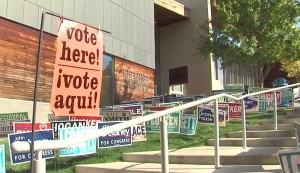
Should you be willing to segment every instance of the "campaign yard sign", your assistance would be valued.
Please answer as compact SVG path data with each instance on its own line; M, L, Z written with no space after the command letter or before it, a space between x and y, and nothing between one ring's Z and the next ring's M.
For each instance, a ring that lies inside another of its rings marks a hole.
M83 155L91 154L96 153L96 140L95 138L93 139L85 140L84 142L70 146L70 147L64 149L60 149L59 152L59 156L62 157L76 156ZM60 140L64 140L81 136L86 134L95 133L95 132L97 128L96 126L89 126L85 127L81 127L67 128L63 128L59 129L59 138Z
M203 94L199 94L201 95L195 95L194 98L195 102L197 100L200 100L204 98L207 98L207 95Z
M228 113L229 111L229 105L227 104L220 103L219 102L218 107L219 112L223 112L224 116L224 120L227 121L229 121ZM213 109L214 107L214 105L208 104L204 105L201 105L201 107L203 107Z
M132 120L133 119L138 118L143 116L143 105L139 103L135 104L131 104L115 105L110 108L111 109L115 111L130 111ZM145 125L145 123L142 123L132 126L131 133L132 131L132 142L142 141L146 141L147 139Z
M26 122L24 121L28 122L30 121L28 117L28 113L26 112L19 112L15 113L6 113L0 114L0 136L7 136L7 134L13 133L13 122L17 121Z
M0 114L0 121L22 121L27 120L29 119L28 114L27 112L20 112L18 113L8 113Z
M121 111L130 111L131 115L134 116L142 116L143 112L143 105L141 104L125 104L123 105L115 105L111 108L113 108L113 110L118 111L116 110Z
M281 91L281 100L292 100L293 98L293 89L291 88L287 88L282 90Z
M142 101L141 101L143 105L143 111L146 107L147 108L151 106L156 105L155 102L154 104L152 100L144 100Z
M48 114L48 120L49 122L56 121L69 121L70 120L69 116L56 116L53 114Z
M184 103L181 101L177 102L163 103L159 104L159 106L166 107L174 107L182 105ZM180 111L181 114L183 111Z
M169 95L165 95L163 96L164 100L164 103L174 102L175 99L176 101L176 97L178 102L178 98L176 94L170 94Z
M199 105L198 110L198 122L210 124L214 124L214 110L211 108L209 108L201 107ZM220 127L221 126L225 126L225 116L223 111L218 111L219 113L218 118Z
M103 122L103 117L101 116L70 116L70 120L73 121L86 121L86 125L89 126L97 126L98 121L99 122Z
M268 101L265 99L259 99L259 112L262 112L267 113L268 109Z
M6 172L5 159L5 146L4 145L0 145L0 173L5 173Z
M181 97L177 100L179 101L183 103L183 104L187 103L192 102L194 101L194 97L190 96L184 96L186 97Z
M160 103L159 106L171 107L175 107L183 104L183 102L181 101L179 102L174 102L164 103Z
M227 93L244 93L245 91L244 84L228 84L224 86L224 91Z
M180 117L180 113L176 112L174 113L173 113L166 115L167 129L168 133L179 133L180 131L180 121L181 121ZM159 132L160 130L160 122L159 118L158 118L146 122L146 131L151 132ZM149 115L156 112L157 111L147 111L146 110L145 115Z
M242 112L241 103L218 103L221 105L228 105L228 115L229 119L241 119L242 117Z
M251 87L251 92L253 93L266 90L271 89L273 88L267 88L255 87Z
M132 145L131 129L132 128L128 127L112 133L105 135L107 136L102 136L98 138L98 148L108 148L125 146ZM98 129L104 129L110 126L120 123L121 122L100 122L102 123L98 123Z
M86 25L65 19L62 19L59 28L57 40L57 47L53 78L52 91L51 93L50 108L56 116L71 115L84 115L95 116L99 114L100 97L103 65L103 38L101 30L87 26Z
M164 106L153 106L149 107L149 110L152 111L162 111L167 109L170 107Z
M257 111L258 109L258 100L260 100L256 97L252 97L251 96L244 98L245 108L246 110Z
M141 124L143 125L136 125L132 126L131 133L132 131L132 142L145 141L147 140L146 130L145 123Z
M120 110L116 111L112 110L103 110L101 109L100 113L103 117L104 122L117 121L127 121L132 119L132 116L129 110Z
M73 127L71 128L80 127L86 127L87 125L87 123L84 119L83 121L57 121L51 122L51 128L53 129L54 133L54 138L57 139L58 139L59 135L59 129L66 128L68 128Z
M143 106L140 102L139 104L127 104L116 106L114 106L114 110L123 110L130 111L130 112L132 115L132 119L138 118L143 116ZM132 142L145 141L147 140L146 132L145 123L142 123L132 126L131 133L132 131Z
M196 133L198 118L196 115L190 114L182 114L180 117L181 121L180 126L180 133L186 135L194 135Z
M128 104L142 104L142 101L132 100L124 100L120 102L121 105Z
M18 164L29 162L30 162L31 158L31 154L30 152L26 153L13 153L11 147L13 142L18 141L31 141L32 137L32 133L30 132L24 132L22 133L9 134L8 136L10 153L11 164L13 165ZM48 140L53 140L53 131L52 129L49 129L45 130L35 131L35 141ZM55 154L54 150L43 150L42 154L42 158L45 159L53 158L55 155ZM36 156L35 152L34 154L34 158Z
M147 101L152 101L152 104L157 104L165 102L164 101L164 96L155 96L153 97L149 97L144 99Z
M264 93L259 95L259 99L266 99L268 103L268 108L271 109L274 107L274 93L272 92L266 92L268 93ZM277 103L276 107L277 106L281 104L281 93L280 91L276 91L276 99Z
M14 133L18 133L32 131L32 123L30 122L14 122L13 125ZM34 128L36 130L40 130L51 129L51 123L35 123Z

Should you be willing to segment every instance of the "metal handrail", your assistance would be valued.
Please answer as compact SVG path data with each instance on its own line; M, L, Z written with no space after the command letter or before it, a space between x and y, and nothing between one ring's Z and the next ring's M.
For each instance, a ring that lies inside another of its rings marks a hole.
M97 138L122 129L130 127L134 125L155 119L162 117L166 115L186 109L211 101L215 101L215 110L217 110L218 104L218 99L226 97L237 101L241 100L242 104L243 122L242 120L243 126L243 145L245 149L246 143L245 112L245 108L243 99L249 96L253 96L269 92L273 92L275 97L274 96L274 100L276 100L276 91L281 90L286 88L295 87L300 85L300 83L290 85L266 90L248 94L239 97L235 97L225 93L220 94L212 96L178 106L171 108L158 112L145 116L127 121L114 125L108 127L104 129L98 129L95 133L87 134L82 135L75 138L63 140L39 141L35 141L34 146L34 151L39 151L38 154L39 158L41 158L41 150L60 149L66 148L71 146L85 141L90 139ZM17 153L28 152L30 151L30 143L25 141L17 141L12 144L12 150ZM216 153L215 165L216 169L219 165L218 142L215 142L215 155ZM218 127L217 118L215 118L215 139L219 139L218 131ZM274 111L274 117L275 131L277 128L277 113L278 112ZM162 153L162 157L167 161L167 163L161 163L164 164L168 164L167 156L167 151L164 150L164 153ZM163 173L168 172L169 167L164 167ZM167 136L160 142L166 144ZM161 127L161 131L165 133L163 129ZM46 172L41 169L40 172ZM274 106L274 110L276 110L276 106ZM161 120L162 123L165 120Z
M40 141L35 141L35 145L34 150L37 151L42 150L57 149L61 149L66 148L71 146L85 141L91 139L106 135L113 132L139 124L148 121L176 112L189 108L214 100L219 98L226 97L230 98L234 100L238 100L237 98L227 94L223 93L221 94L215 95L210 97L199 100L181 105L176 107L171 108L161 111L145 116L120 123L107 127L103 129L96 130L96 132L91 134L87 134L70 139L62 140ZM30 151L30 144L29 142L21 141L17 141L12 144L12 148L14 152L26 152Z

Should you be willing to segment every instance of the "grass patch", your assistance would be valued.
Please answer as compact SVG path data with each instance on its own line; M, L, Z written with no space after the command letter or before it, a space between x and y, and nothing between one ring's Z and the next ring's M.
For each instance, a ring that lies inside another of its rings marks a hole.
M159 133L147 133L147 142L136 142L131 146L116 148L102 149L98 149L96 154L89 155L85 156L71 157L62 158L58 157L58 152L56 158L47 160L47 173L71 173L75 172L75 165L82 164L103 163L121 161L123 153L135 152L160 150L160 138ZM213 125L202 124L198 124L196 134L192 136L188 136L179 134L169 134L169 149L178 149L182 148L191 147L202 146L207 145L207 140L214 138L214 129ZM6 173L18 173L29 172L30 164L28 163L16 165L10 165L10 158L8 150L8 144L7 140L2 140L0 144L5 144L6 152ZM242 130L241 120L230 120L226 125L226 127L220 127L220 137L222 138L227 137L229 132L238 131ZM254 113L247 113L246 120L248 124L253 125L257 124L261 124L262 120L268 119L272 119L273 114L262 114L252 112Z

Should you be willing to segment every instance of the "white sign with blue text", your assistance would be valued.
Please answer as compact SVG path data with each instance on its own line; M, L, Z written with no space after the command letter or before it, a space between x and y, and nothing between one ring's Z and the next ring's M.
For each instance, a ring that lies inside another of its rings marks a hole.
M10 152L10 156L11 162L12 165L16 164L27 163L25 162L30 162L31 158L31 154L30 152L22 153L13 153L11 147L13 142L18 141L25 141L30 142L30 141L32 138L32 132L23 132L25 133L21 133L9 134L8 136ZM53 129L49 129L45 130L40 130L35 132L35 141L49 140L53 140L54 136ZM42 154L42 158L45 159L52 158L56 155L55 154L54 150L43 150ZM34 158L36 154L34 152Z
M118 147L123 146L132 145L131 128L132 127L128 127L115 132L109 134L105 136L102 136L98 138L98 148L107 148ZM98 129L106 128L110 126L114 125L121 122L99 122L98 125Z
M4 145L0 145L0 173L5 173L6 172L5 163L5 150Z
M59 156L62 157L76 156L83 155L91 154L96 153L96 138L92 139L86 140L84 142L68 147L69 148L61 149L59 152ZM89 126L87 127L81 127L65 128L59 129L59 138L60 140L64 140L76 137L81 136L85 134L95 133L96 129L96 126Z

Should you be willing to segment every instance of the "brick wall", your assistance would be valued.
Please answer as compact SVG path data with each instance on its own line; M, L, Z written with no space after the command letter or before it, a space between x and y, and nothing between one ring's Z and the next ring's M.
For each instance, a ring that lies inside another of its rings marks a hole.
M0 19L0 98L5 98L27 100L33 100L33 92L35 80L36 62L37 57L38 41L39 31L35 29L1 18ZM52 83L52 80L56 49L55 44L55 36L45 33L43 36L43 42L40 66L39 85L38 97L40 101L49 101Z

